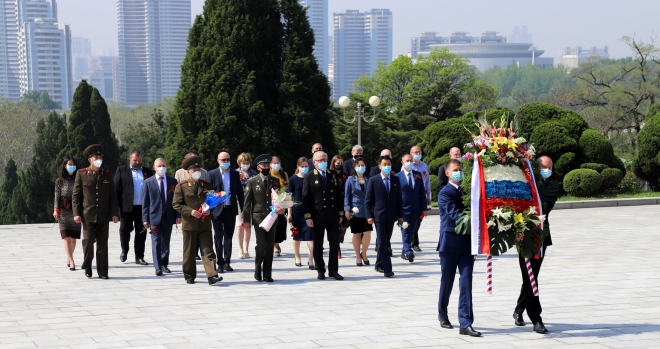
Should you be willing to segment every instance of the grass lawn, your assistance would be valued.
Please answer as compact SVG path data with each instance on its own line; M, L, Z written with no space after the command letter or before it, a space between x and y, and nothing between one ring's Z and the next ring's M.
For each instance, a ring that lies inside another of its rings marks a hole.
M606 196L606 195L591 197L579 197L567 195L562 197L560 197L558 201L583 201L587 200L610 199L636 198L656 197L660 197L660 192L642 192L634 194L618 194L614 196Z

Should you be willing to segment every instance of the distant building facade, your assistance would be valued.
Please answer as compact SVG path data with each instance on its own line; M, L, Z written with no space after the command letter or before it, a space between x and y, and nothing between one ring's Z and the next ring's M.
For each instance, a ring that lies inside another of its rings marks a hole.
M588 60L593 57L598 57L604 59L608 59L609 55L608 46L600 47L592 47L587 49L583 49L580 45L576 47L566 47L562 50L561 55L562 58L561 63L566 67L570 69L576 68L582 63Z
M508 37L508 42L511 43L533 43L533 38L532 34L528 32L528 30L527 26L515 26L513 32Z
M432 50L432 45L444 43L442 37L438 36L438 32L424 32L418 37L412 37L411 42L410 58L416 59L420 52L428 52Z
M313 53L320 70L328 77L328 66L330 58L330 52L331 48L329 41L328 29L329 25L328 4L329 0L299 0L299 2L302 6L307 8L307 15L311 26L314 32L315 44L314 43Z
M392 58L392 48L393 16L391 11L387 9L374 9L362 13L357 10L346 10L345 12L333 14L333 58L332 99L334 100L353 91L353 85L358 78L363 75L370 76L378 62L390 63Z
M191 26L191 5L190 0L170 0L166 1L152 0L118 0L119 85L120 100L130 106L147 103L159 103L163 98L176 95L179 88L181 75L181 66L186 55L188 33Z
M115 74L118 63L118 57L100 56L98 60L93 68L89 78L91 85L97 88L102 96L108 104L116 99L115 96L115 84L116 78Z
M4 97L14 102L20 101L21 96L20 92L19 73L18 46L18 21L16 0L0 0L0 98Z

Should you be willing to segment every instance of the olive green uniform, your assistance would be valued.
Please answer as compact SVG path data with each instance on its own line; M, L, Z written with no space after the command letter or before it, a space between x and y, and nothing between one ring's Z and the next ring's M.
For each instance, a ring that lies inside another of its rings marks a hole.
M81 216L83 231L83 237L82 241L84 258L82 265L82 269L91 268L94 257L94 243L96 243L96 256L97 272L99 276L108 276L108 250L109 222L113 216L118 216L118 205L116 192L111 171L104 169L93 171L90 167L78 170L75 178L72 199L73 216Z
M200 211L201 205L205 200L207 192L213 189L210 183L202 180L194 181L190 178L189 180L180 182L175 189L172 205L175 210L181 213L183 237L183 272L186 280L194 280L196 277L196 253L198 245L201 249L202 253L202 260L207 277L218 276L215 267L216 256L213 249L212 228L212 224L210 215L202 219L198 220L190 214L193 210Z
M273 188L279 191L280 185L279 179L269 176L264 179L260 174L248 181L246 187L244 210L244 220L251 223L255 229L256 242L255 251L255 274L261 275L263 270L263 278L271 278L275 236L277 221L275 221L269 232L258 226L270 212L270 207L272 204L271 193Z

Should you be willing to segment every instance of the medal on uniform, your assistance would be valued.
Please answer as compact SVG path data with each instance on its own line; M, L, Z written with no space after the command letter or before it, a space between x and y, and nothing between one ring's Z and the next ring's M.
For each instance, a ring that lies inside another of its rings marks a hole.
M315 184L319 184L318 179L317 181L316 179Z

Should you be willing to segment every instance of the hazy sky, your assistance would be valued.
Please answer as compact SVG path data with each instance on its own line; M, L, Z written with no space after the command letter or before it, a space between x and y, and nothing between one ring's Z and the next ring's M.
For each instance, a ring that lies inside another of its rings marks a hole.
M466 31L476 35L488 30L495 30L504 35L510 34L515 26L526 25L538 49L546 50L544 56L555 57L558 50L566 46L609 46L611 55L617 57L630 55L629 50L618 39L624 35L634 36L648 42L652 34L660 34L660 22L657 17L660 12L660 0L548 0L542 1L500 0L329 0L330 24L332 26L332 13L352 9L364 11L374 8L389 8L394 14L394 55L404 54L410 49L410 38L426 31L436 31L445 36L454 31ZM97 52L106 47L117 49L117 21L116 0L58 0L59 21L70 25L73 36L92 38L92 51ZM191 0L193 16L202 12L204 0Z

